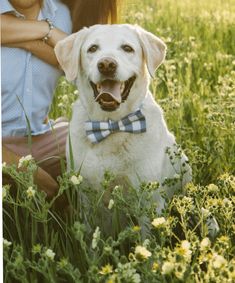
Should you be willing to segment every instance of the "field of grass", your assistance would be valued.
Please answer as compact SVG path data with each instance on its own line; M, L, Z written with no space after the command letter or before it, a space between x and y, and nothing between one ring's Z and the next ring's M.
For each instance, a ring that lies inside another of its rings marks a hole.
M176 0L133 0L123 7L122 22L136 23L157 35L164 40L168 48L166 60L158 70L151 86L154 96L163 109L168 126L189 158L193 171L193 182L186 187L184 192L174 196L164 214L160 218L156 213L153 205L146 206L151 195L158 187L156 183L144 184L140 188L130 189L128 196L124 194L121 186L117 186L113 189L108 206L104 204L105 191L114 177L110 171L104 177L102 192L84 187L78 172L64 173L60 180L60 194L65 193L69 199L70 209L65 213L61 213L53 207L56 198L47 203L44 193L38 191L33 182L33 174L37 166L33 160L23 162L28 172L17 172L14 166L3 166L3 172L8 172L16 181L18 187L17 196L11 195L9 187L3 187L4 271L4 282L36 282L56 283L65 282L133 283L206 282L235 282L235 134L235 0ZM77 90L60 78L50 117L71 116L71 104L77 97ZM218 230L209 230L209 222L216 224ZM126 224L122 221L125 214Z

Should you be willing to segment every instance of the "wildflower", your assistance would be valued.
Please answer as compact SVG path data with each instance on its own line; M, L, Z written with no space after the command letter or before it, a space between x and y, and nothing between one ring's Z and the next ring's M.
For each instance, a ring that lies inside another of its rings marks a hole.
M100 229L98 226L93 234L92 244L92 248L95 249L97 246L98 242L100 238Z
M181 243L181 245L175 249L176 253L181 256L187 261L190 261L191 260L191 256L192 252L190 249L191 244L186 240L183 240Z
M142 246L136 246L135 251L135 255L138 260L144 260L148 258L153 254L144 247Z
M215 269L218 269L227 264L227 263L226 259L222 256L215 253L214 255L213 253L213 259L212 264Z
M162 266L162 274L165 275L172 273L172 272L174 269L174 263L169 261L165 261Z
M141 230L141 227L137 225L135 226L133 226L132 230L135 232L137 232Z
M156 262L154 262L152 266L152 272L156 273L156 272L159 268L159 264Z
M45 253L46 257L53 261L55 256L55 254L51 249L47 249Z
M66 258L62 258L58 263L58 267L62 269L66 267L68 264L68 260Z
M76 95L78 95L79 91L78 93L78 90L75 90L73 93Z
M114 200L112 199L111 198L108 205L108 209L110 209L111 210L114 204Z
M32 155L28 155L24 157L22 157L20 158L18 164L18 168L19 168L23 167L28 166L29 162L33 160L33 159Z
M100 274L104 275L109 274L113 272L113 266L109 264L108 264L104 266L103 266L99 272Z
M201 250L205 250L210 247L211 243L210 239L206 237L207 238L202 239L201 243L200 244L200 248Z
M37 244L33 246L32 251L33 254L36 254L41 252L42 246L39 244Z
M157 228L160 226L161 227L165 225L166 223L166 219L163 217L158 217L160 218L156 218L151 222L154 227Z
M66 102L68 100L68 96L67 95L63 95L62 98L63 102Z
M174 271L175 276L179 279L183 279L186 269L186 266L181 264L177 264L175 267L175 273Z
M34 197L35 193L36 193L36 189L35 191L31 185L27 190L26 193L27 193L27 197L30 198Z
M115 275L111 275L113 276L110 276L106 282L107 283L115 283L116 281L117 276Z
M211 192L218 192L218 186L214 184L209 184L207 187L210 193Z
M80 174L78 177L74 175L72 177L71 175L70 181L75 185L79 185L83 180L83 178Z
M7 166L6 162L3 162L2 165L2 169L3 169Z
M12 245L12 242L9 241L3 238L3 245L6 247L8 247Z
M160 185L159 182L155 181L156 182L151 182L147 184L148 189L151 191L153 191L159 188Z

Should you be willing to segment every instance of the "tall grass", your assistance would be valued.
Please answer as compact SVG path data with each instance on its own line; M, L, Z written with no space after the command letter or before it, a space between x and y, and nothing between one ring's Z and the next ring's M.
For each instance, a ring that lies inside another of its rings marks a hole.
M193 183L188 185L184 193L174 196L164 214L159 217L150 201L152 193L159 188L156 183L144 184L140 188L130 189L126 195L121 186L117 186L109 193L108 188L114 177L111 173L105 174L102 191L84 187L79 172L64 173L59 179L60 193L50 202L46 201L43 193L38 191L33 182L33 174L37 166L33 160L23 161L28 172L18 172L14 166L3 166L3 171L11 175L16 181L18 189L16 195L11 194L9 186L3 187L4 239L4 282L205 282L235 282L235 259L234 255L235 233L234 211L235 197L235 180L234 176L235 160L234 126L235 108L235 44L235 3L231 0L198 1L180 0L175 1L153 0L136 0L123 5L122 21L138 24L162 38L168 46L166 61L159 69L151 84L152 92L164 111L168 126L188 156L193 170ZM76 88L61 78L57 87L51 113L52 119L61 116L71 117L71 105L78 95ZM66 212L54 209L55 201L62 193L66 194L70 205ZM219 229L210 230L209 222Z

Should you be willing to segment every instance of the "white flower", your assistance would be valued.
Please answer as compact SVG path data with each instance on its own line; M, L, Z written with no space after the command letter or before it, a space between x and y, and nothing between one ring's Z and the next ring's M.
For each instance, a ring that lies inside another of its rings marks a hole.
M29 186L26 192L27 194L28 199L29 198L35 197L34 196L36 192L36 189L35 191L31 185L30 188Z
M76 95L78 95L79 91L78 93L78 90L75 90L74 93Z
M5 168L7 166L6 162L3 162L2 164L2 168Z
M67 95L64 95L63 94L62 99L65 103L68 99L68 96Z
M154 227L157 228L160 226L162 226L166 223L166 219L163 217L158 217L160 218L156 218L151 222Z
M186 240L183 240L181 243L181 247L183 250L185 254L184 255L185 258L189 260L191 259L192 250L191 252L190 248L191 244Z
M80 174L78 177L74 175L72 177L71 175L70 181L75 185L79 185L83 180L83 178Z
M209 238L205 237L207 238L202 239L202 240L200 244L200 249L203 250L204 250L210 247L211 243Z
M100 238L100 229L98 226L93 234L92 244L92 248L95 249L97 246L98 242Z
M145 246L136 246L135 250L135 254L136 258L141 260L146 259L152 255L153 254L144 247Z
M51 249L47 249L45 253L46 257L47 257L51 260L53 261L55 256L55 254Z
M8 247L12 245L12 242L9 241L3 238L3 245L6 247Z
M112 199L111 198L108 205L108 209L110 209L111 210L114 204L114 200Z
M22 157L19 159L18 168L20 168L24 166L27 166L32 159L33 161L33 159L32 155L28 155L24 157Z
M226 259L222 256L215 253L214 255L213 253L213 260L212 264L214 268L218 269L227 264L227 263Z
M162 266L162 273L163 275L168 274L170 274L174 269L174 264L173 262L165 261L163 265Z

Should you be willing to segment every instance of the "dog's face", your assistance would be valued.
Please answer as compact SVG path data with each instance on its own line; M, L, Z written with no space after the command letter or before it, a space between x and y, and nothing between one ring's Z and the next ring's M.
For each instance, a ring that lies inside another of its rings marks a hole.
M153 75L156 68L160 65L164 58L166 48L163 42L155 36L138 27L129 25L97 25L88 29L84 29L79 32L68 37L56 45L55 50L58 60L65 73L68 80L74 80L76 77L81 76L86 79L87 87L91 89L94 102L99 104L102 110L107 111L113 111L117 110L121 103L125 102L128 98L131 92L133 86L140 76L143 76L146 64L151 75Z

